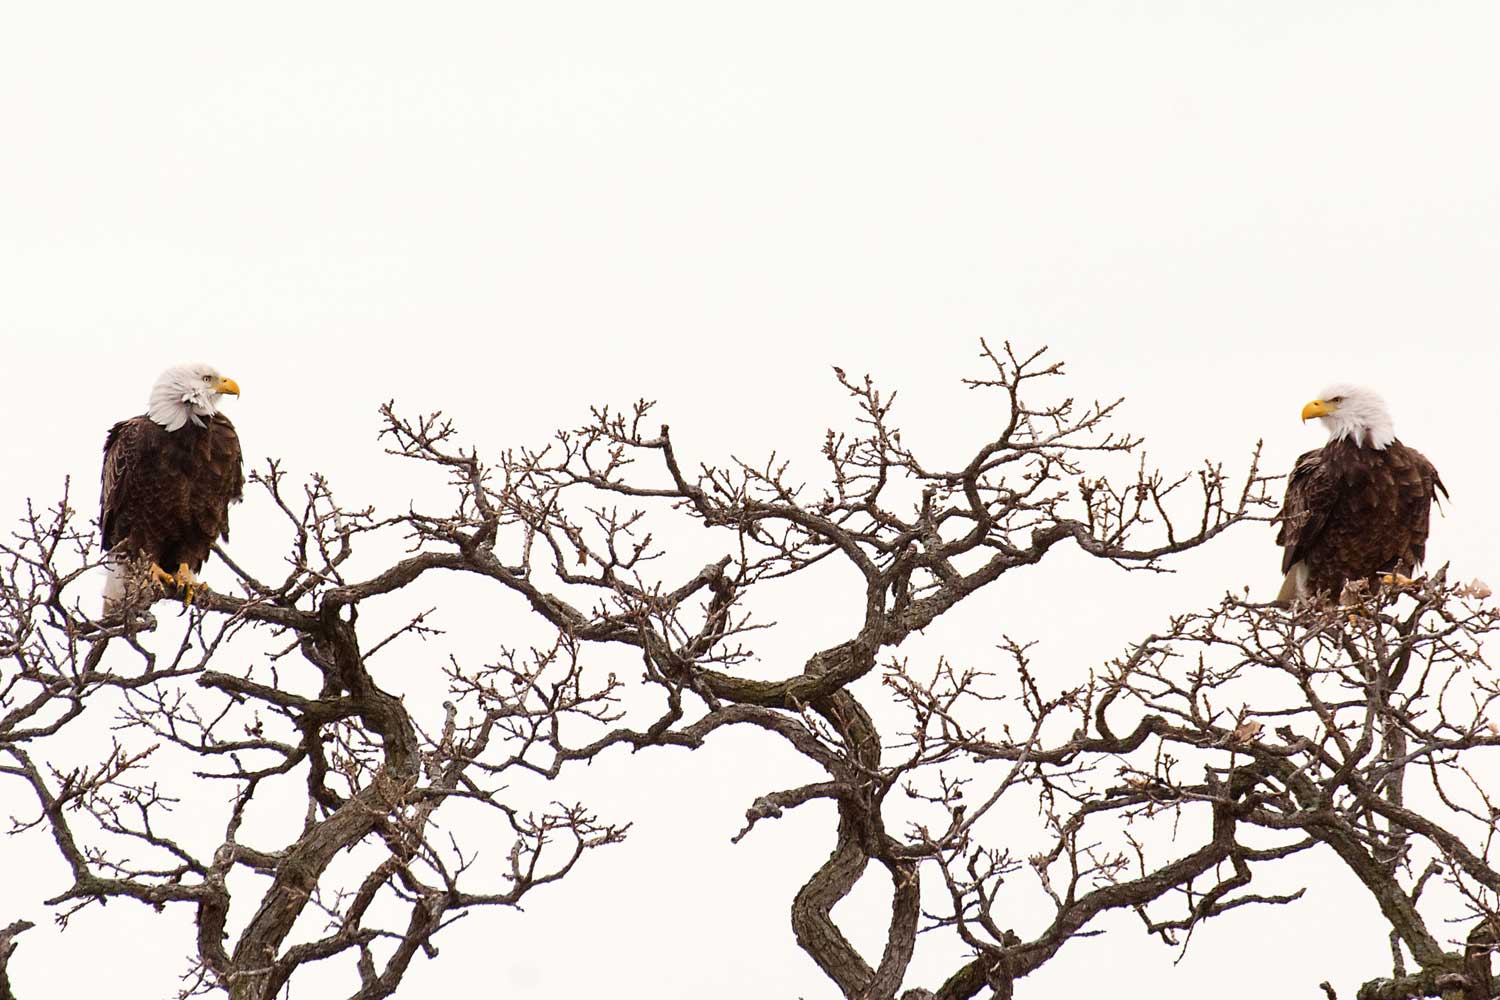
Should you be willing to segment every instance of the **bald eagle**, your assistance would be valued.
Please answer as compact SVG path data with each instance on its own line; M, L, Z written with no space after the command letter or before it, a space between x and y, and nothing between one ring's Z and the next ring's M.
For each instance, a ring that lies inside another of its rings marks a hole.
M217 537L228 538L228 505L242 498L244 480L240 445L233 424L216 409L225 393L239 395L239 386L205 363L174 366L161 374L152 388L146 413L114 424L104 444L100 526L108 573L105 594L106 614L141 591L149 579L182 592L184 601L191 602L197 582L196 576Z
M1330 436L1324 447L1300 455L1289 478L1276 542L1284 548L1282 566L1285 577L1278 600L1324 595L1339 600L1346 584L1390 574L1409 576L1423 560L1429 528L1429 512L1438 491L1448 496L1435 468L1421 453L1397 441L1385 402L1374 392L1361 387L1338 385L1327 388L1301 411L1303 422L1313 417L1323 421Z

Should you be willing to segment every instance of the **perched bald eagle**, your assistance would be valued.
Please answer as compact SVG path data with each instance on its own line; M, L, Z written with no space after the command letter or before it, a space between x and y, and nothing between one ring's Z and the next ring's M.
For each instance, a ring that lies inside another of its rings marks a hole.
M1330 435L1324 447L1300 455L1289 478L1276 542L1284 548L1282 567L1285 577L1278 600L1324 595L1339 600L1346 584L1388 575L1410 576L1424 558L1430 509L1438 491L1448 496L1435 468L1421 453L1397 441L1385 402L1372 390L1336 384L1304 407L1301 419L1322 419Z
M109 575L105 590L105 613L138 595L151 580L173 589L181 589L184 600L191 603L196 576L217 537L228 538L228 505L242 498L243 481L241 449L233 423L216 409L224 393L239 395L239 386L207 364L195 363L168 368L152 387L147 413L114 424L104 444L100 527Z

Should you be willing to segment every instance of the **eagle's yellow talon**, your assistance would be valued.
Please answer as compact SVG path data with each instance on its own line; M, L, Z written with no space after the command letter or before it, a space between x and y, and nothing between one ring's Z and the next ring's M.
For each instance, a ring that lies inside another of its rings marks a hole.
M194 575L191 569L185 562L179 565L177 574L172 578L173 584L183 589L183 604L192 605L194 600L195 592L199 586L199 582Z
M164 587L174 587L178 585L176 577L169 573L153 561L150 566L150 576Z

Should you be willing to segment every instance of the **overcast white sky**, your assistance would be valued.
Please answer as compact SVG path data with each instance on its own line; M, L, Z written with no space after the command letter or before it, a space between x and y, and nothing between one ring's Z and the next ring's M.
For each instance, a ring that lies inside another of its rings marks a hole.
M70 474L92 507L103 435L111 421L140 412L157 371L178 360L209 359L245 388L230 408L250 458L279 455L297 475L323 470L348 497L403 508L411 492L372 439L380 401L449 410L485 449L535 442L598 402L653 397L694 459L784 452L812 476L823 430L845 414L830 364L899 388L909 436L951 453L983 438L992 407L958 389L982 337L1051 347L1070 362L1076 396L1127 396L1122 418L1169 468L1211 455L1237 466L1258 437L1276 471L1323 438L1296 415L1326 382L1363 380L1388 396L1400 436L1435 461L1454 496L1429 549L1463 576L1494 576L1500 245L1500 7L1487 3L1323 3L822 4L604 3L502 4L10 5L0 23L0 416L0 518L18 516L25 497L52 499ZM498 987L506 997L663 996L835 996L790 938L789 898L832 844L830 818L813 806L728 848L751 797L770 788L756 740L728 740L699 755L636 755L590 790L613 816L639 819L633 837L518 913L471 916L410 979L412 996ZM1367 928L1366 902L1329 882L1296 908L1211 924L1182 962L1121 920L1116 934L1080 942L1022 988L1027 996L1087 995L1107 967L1114 997L1310 995L1323 977L1351 990L1383 953L1305 944L1337 919ZM1278 556L1267 528L1248 526L1158 581L1087 568L1092 607L1048 598L1062 574L995 595L928 645L986 656L1000 630L1035 639L1057 672L1086 670L1173 611L1210 603L1228 587L1275 588ZM117 934L123 956L164 956L150 971L68 964L62 938L42 927L23 938L15 975L23 999L109 990L129 999L170 993L187 940L120 902L80 923L78 935ZM36 900L61 886L41 851L9 841L2 919L46 919ZM1249 934L1284 958L1239 992L1220 973ZM827 629L804 621L763 651L798 664ZM237 550L278 541L247 507L236 513ZM946 953L918 959L915 984L936 985ZM857 928L859 897L838 912Z

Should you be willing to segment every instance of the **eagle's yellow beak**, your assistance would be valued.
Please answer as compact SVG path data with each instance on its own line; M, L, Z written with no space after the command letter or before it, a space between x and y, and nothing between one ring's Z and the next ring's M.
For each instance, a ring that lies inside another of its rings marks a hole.
M214 391L223 394L232 394L238 396L240 395L240 389L237 383L233 379L225 378L221 378L214 386Z
M1309 419L1328 415L1336 411L1336 406L1317 398L1305 405L1301 412L1301 418L1304 423Z

